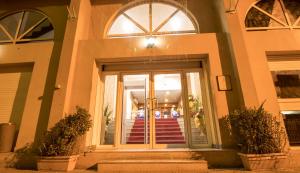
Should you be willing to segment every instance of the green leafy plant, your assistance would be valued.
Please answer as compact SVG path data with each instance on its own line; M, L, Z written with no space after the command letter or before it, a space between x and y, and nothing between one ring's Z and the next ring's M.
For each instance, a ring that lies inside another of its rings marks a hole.
M74 114L67 116L56 123L54 127L47 131L38 147L40 156L67 156L71 155L78 154L79 150L75 147L78 147L78 139L84 135L88 131L92 124L90 118L90 114L84 108L76 107L77 110Z
M194 97L193 95L189 95L189 108L191 113L194 114L195 114L200 111L201 103L198 97Z
M193 95L189 95L189 107L190 113L193 118L198 121L198 125L195 126L199 126L200 130L205 134L206 134L206 128L205 124L204 113L203 109L201 109L202 105L198 97L194 97Z
M103 114L105 118L106 116L106 121L105 122L107 127L109 124L110 124L112 112L110 109L108 104L107 104L104 109L104 113Z
M259 108L249 108L239 109L234 111L227 116L227 120L231 128L232 135L233 135L239 144L241 148L241 152L245 154L258 154L279 153L283 152L285 144L286 138L285 131L280 122L276 117L264 110L262 103Z

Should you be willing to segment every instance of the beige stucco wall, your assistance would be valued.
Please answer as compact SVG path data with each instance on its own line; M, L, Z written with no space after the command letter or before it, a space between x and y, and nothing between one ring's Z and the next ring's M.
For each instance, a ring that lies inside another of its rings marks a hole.
M279 107L278 103L275 89L268 65L267 60L268 55L280 54L284 55L285 54L288 56L294 54L300 54L300 29L289 30L291 29L270 30L266 31L246 31L244 23L245 17L249 8L251 4L255 2L254 0L240 2L238 8L238 12L233 15L237 15L241 26L242 34L244 38L247 56L249 57L249 61L250 69L252 74L256 92L255 95L256 95L258 104L259 104L266 100L266 104L265 105L266 109L270 111L275 114L279 114ZM237 48L239 43L234 43Z
M266 109L271 110L275 114L279 114L279 106L277 101L277 97L271 74L269 69L267 57L271 55L278 54L282 54L282 58L295 54L296 52L300 53L300 30L291 31L289 30L277 30L279 31L257 32L251 32L245 33L246 42L248 53L251 59L250 63L252 71L254 77L254 81L257 89L257 96L260 103L267 99L266 105Z
M55 37L54 42L41 42L29 44L11 45L0 45L0 65L8 67L14 64L32 66L32 74L17 143L17 147L20 147L41 135L44 130L51 127L66 114L73 112L76 105L87 108L93 116L95 112L96 93L99 71L97 63L101 62L138 61L148 61L152 58L168 58L172 56L188 58L202 58L206 63L205 69L207 70L210 95L214 120L216 138L213 144L221 144L225 147L232 147L237 145L228 136L222 124L222 119L229 111L241 106L257 106L264 101L266 109L274 114L279 115L279 108L275 90L269 70L267 60L267 55L280 54L293 54L298 56L300 51L300 30L246 31L244 21L248 8L256 0L244 0L239 2L236 13L226 13L221 1L203 0L187 0L186 6L193 14L199 24L200 34L157 37L161 43L157 48L148 49L141 45L142 38L127 38L109 39L105 38L105 32L116 13L129 1L123 0L70 0L70 6L74 11L76 16L72 19L67 19L67 7L68 1L52 0L47 1L31 0L24 2L13 0L11 2L5 1L0 1L0 14L4 14L10 11L32 8L40 10L50 17L55 29ZM219 75L231 75L233 91L218 91L216 77ZM90 145L92 133L88 135L86 145ZM55 91L55 85L61 87Z
M245 106L258 106L266 100L265 106L266 110L272 113L282 121L282 117L280 115L280 108L277 100L277 96L268 64L268 56L277 55L281 55L281 59L285 56L290 56L299 57L300 49L300 29L284 29L260 31L246 31L244 21L251 4L255 3L255 0L247 0L243 1L240 1L235 12L226 14L226 18L228 25L230 36L232 40L233 56L235 67L237 70Z
M221 25L221 20L214 1L188 1L187 6L195 16L197 21L200 25L200 35L172 36L160 37L162 44L156 49L148 50L141 46L141 40L136 38L120 39L104 39L107 27L117 13L127 1L93 1L91 5L88 1L80 1L74 0L70 2L77 8L75 8L78 18L73 21L68 21L66 30L65 41L56 83L62 87L55 92L48 127L51 127L56 122L65 114L73 112L76 105L80 105L88 109L94 115L94 104L95 100L98 69L96 65L96 61L133 60L138 60L142 58L170 56L191 56L207 57L208 67L210 73L211 93L213 98L213 106L214 115L220 119L227 114L229 109L232 110L240 105L238 96L239 90L237 83L237 79L234 74L230 58L230 52L228 42L228 33L222 33L224 29ZM228 75L232 76L233 91L225 92L217 92L216 75ZM222 135L224 143L231 143L226 135ZM219 126L217 125L215 130L218 131ZM219 34L207 34L217 32ZM215 124L219 124L216 120Z
M112 1L94 0L92 4L91 15L90 21L91 19L89 34L89 39L96 40L101 39L106 36L106 33L110 23L114 20L114 18L122 8L130 2L132 2L124 0ZM219 20L218 15L215 10L214 3L216 2L209 0L190 0L185 2L178 0L179 4L185 8L186 8L192 13L196 20L196 22L200 24L199 27L200 33L213 33L220 32L222 29L218 21Z
M79 105L83 107L89 108L91 113L96 108L91 106L93 106L96 99L93 90L97 87L93 86L97 83L89 81L97 81L97 74L99 70L95 63L100 62L114 62L130 60L131 61L142 61L140 62L148 61L152 58L168 58L172 56L190 58L196 57L201 58L207 62L207 66L213 107L213 114L215 118L215 123L218 124L216 120L223 117L224 115L228 114L227 102L225 92L218 91L216 77L223 74L218 51L218 47L215 34L196 34L192 35L168 36L157 37L161 40L161 44L159 48L148 49L143 46L143 38L106 39L95 41L88 40L82 41L80 43L79 53L77 59L77 65L75 73L76 79L73 85L73 92L71 102L71 106ZM217 144L222 141L213 141ZM215 135L217 135L216 128ZM218 128L218 125L214 127Z
M38 139L44 132L47 128L53 93L55 89L55 82L61 50L67 17L67 11L66 7L67 1L54 0L41 2L37 0L21 1L11 0L13 1L0 1L0 16L8 14L16 11L29 9L38 10L42 12L49 17L50 22L51 21L55 31L55 36L53 41L49 42L40 42L12 45L1 45L0 58L0 65L4 65L6 66L11 63L19 65L30 64L33 68L30 85L28 91L26 102L17 143L17 148L23 147L26 143L30 143Z
M212 102L215 117L219 120L231 110L242 105L251 106L257 106L266 99L266 109L277 115L279 110L275 91L268 68L266 55L281 51L285 53L299 51L299 31L294 30L261 31L247 32L244 27L244 18L250 5L255 0L247 0L240 2L236 13L227 14L218 1L205 0L201 1L193 0L187 2L186 6L193 14L199 24L200 34L176 36L165 36L159 37L162 43L158 48L147 49L141 45L141 38L105 39L105 32L114 15L129 1L104 1L100 0L86 1L72 0L70 6L75 9L76 18L67 20L66 2L57 1L41 2L32 0L32 3L21 3L16 6L11 5L14 3L2 4L0 9L2 14L6 11L17 10L27 8L37 8L49 16L55 28L54 50L51 54L49 70L45 72L47 76L44 91L44 98L39 116L47 117L40 123L39 128L51 127L66 114L73 112L76 104L84 107L94 114L95 100L98 71L97 62L105 62L147 59L157 57L183 56L187 58L199 57L206 60L209 77ZM230 75L232 78L233 90L225 92L217 91L216 75ZM223 146L234 144L226 136L221 134ZM60 86L59 90L54 90L55 86ZM32 47L27 45L28 49Z
M25 103L25 106L22 118L19 132L16 147L17 148L23 147L24 144L33 142L39 118L41 106L43 99L45 84L46 82L49 63L53 46L53 42L46 42L44 43L33 43L29 45L24 44L18 45L0 45L0 62L1 66L6 66L6 67L19 65L20 66L33 66L31 79ZM36 51L37 49L42 51Z
M88 34L89 25L90 21L90 1L73 0L70 4L70 9L74 9L75 18L69 19L66 23L66 29L64 37L64 41L62 47L62 51L60 57L59 64L56 81L55 80L55 85L60 86L60 89L55 91L54 94L51 109L49 121L48 128L50 128L58 121L67 114L75 110L75 107L72 107L69 105L72 93L73 94L72 90L72 86L73 80L76 80L76 77L74 77L74 70L76 61L76 57L78 49L78 44L79 40L85 39Z

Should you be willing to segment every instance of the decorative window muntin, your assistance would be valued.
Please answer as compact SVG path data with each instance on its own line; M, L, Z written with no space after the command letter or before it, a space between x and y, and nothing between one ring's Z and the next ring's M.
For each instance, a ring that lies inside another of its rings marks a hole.
M30 10L22 10L24 11L20 11L1 17L0 20L0 43L14 43L12 44L36 41L54 40L54 28L48 17L42 13L38 11Z
M260 0L252 5L247 14L245 20L245 25L247 30L259 30L280 29L299 29L300 27L300 1L298 0Z
M171 34L190 34L199 32L198 26L195 19L187 9L185 9L177 4L171 4L167 2L161 1L150 1L146 2L130 4L126 7L120 12L118 14L110 25L106 34L109 37L115 37L138 36L145 36Z

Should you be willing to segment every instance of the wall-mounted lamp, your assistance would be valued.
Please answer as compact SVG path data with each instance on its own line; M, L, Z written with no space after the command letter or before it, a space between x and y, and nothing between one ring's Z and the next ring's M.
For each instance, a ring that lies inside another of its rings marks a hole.
M225 0L225 7L226 13L235 13L239 2L239 0Z
M55 86L55 90L61 89L61 85L60 84L56 84Z
M152 48L156 46L157 45L157 41L156 37L150 36L152 37L149 37L145 38L145 46L148 48Z

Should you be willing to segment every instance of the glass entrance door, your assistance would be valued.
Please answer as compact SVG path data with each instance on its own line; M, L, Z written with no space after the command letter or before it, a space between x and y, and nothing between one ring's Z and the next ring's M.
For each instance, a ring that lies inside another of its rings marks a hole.
M150 144L150 125L149 98L150 95L149 90L149 74L135 74L131 75L122 75L122 85L123 83L122 90L122 110L121 131L121 144Z
M121 145L128 144L143 145L147 144L153 148L167 147L166 145L174 147L184 147L187 145L185 125L185 117L182 93L181 73L168 73L162 74L151 73L147 74L128 74L122 75L122 84L123 82L122 91L122 105L121 140Z
M181 81L182 73L162 73L158 74L153 74L153 92L152 96L153 102L152 111L154 122L154 134L154 148L169 147L185 147L187 144L186 136L185 117L186 116L184 108L183 100L182 79Z
M112 111L103 111L108 113L103 114L106 123L105 130L101 130L102 145L113 145L120 148L183 148L206 147L212 146L211 137L212 132L210 124L210 115L206 98L206 92L204 85L204 80L200 70L192 72L183 70L179 71L175 71L168 72L159 72L154 71L146 73L124 73L120 72L113 75L105 75L104 103L110 107Z

